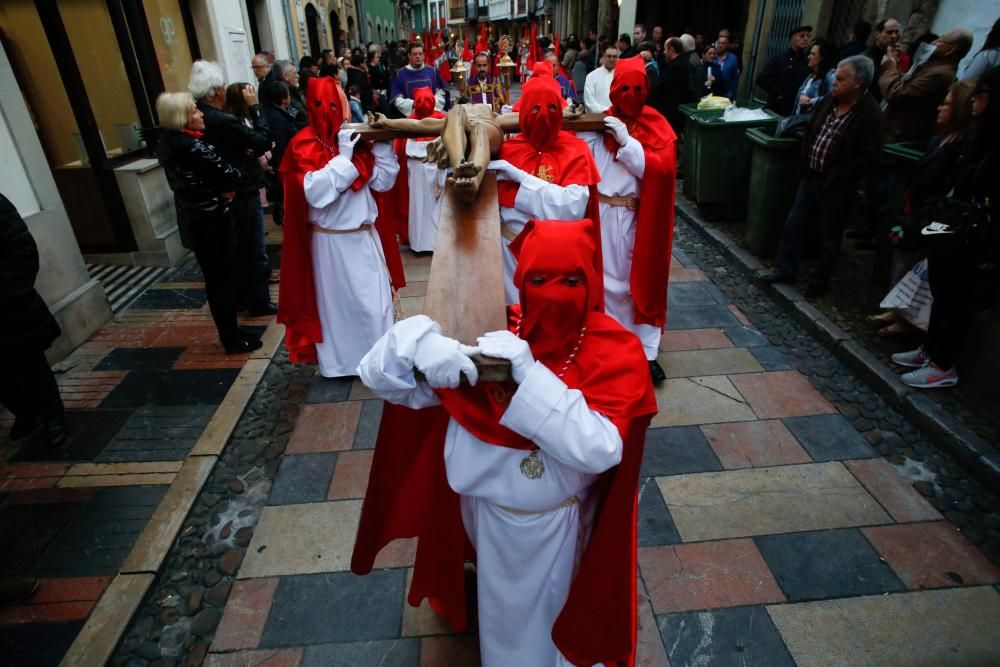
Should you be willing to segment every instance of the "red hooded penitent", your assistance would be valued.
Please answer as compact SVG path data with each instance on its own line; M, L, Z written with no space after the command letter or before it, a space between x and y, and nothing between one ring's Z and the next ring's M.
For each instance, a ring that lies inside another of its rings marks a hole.
M670 125L660 113L645 104L650 87L642 56L620 60L616 66L610 89L611 106L605 113L620 119L626 126L630 135L642 145L645 158L645 170L642 180L630 279L630 290L635 310L635 323L663 327L666 321L667 291L673 238L676 167L676 136ZM605 133L605 145L614 156L620 148L611 133Z
M598 503L589 543L585 548L566 603L551 632L558 650L576 664L632 664L636 638L636 548L638 479L647 427L657 408L639 339L601 311L603 287L590 220L576 221L530 221L512 247L519 261L515 280L526 308L509 307L509 330L514 331L523 314L521 332L540 361L555 371L566 357L562 346L576 342L581 325L587 327L576 361L563 376L567 385L582 392L590 408L604 415L618 428L623 442L622 463L600 475L592 488ZM377 552L394 538L418 537L414 574L407 600L416 607L426 596L457 632L466 628L464 561L474 557L461 521L458 496L448 485L444 468L444 436L450 417L486 443L527 450L531 443L498 424L517 388L512 381L437 391L444 406L415 411L386 403L351 568L360 575L371 571ZM574 299L556 278L570 275L583 278L584 293ZM537 273L551 279L538 287L527 279ZM558 319L550 317L556 309L564 315Z
M306 102L310 125L296 134L288 145L278 172L283 184L285 204L282 251L282 278L280 283L277 320L286 326L285 338L291 362L316 363L315 343L323 341L317 306L311 254L311 232L308 227L308 206L304 193L304 174L323 168L339 152L337 138L343 119L342 103L337 82L329 77L316 77L308 86ZM355 147L352 161L360 174L350 187L355 192L365 186L373 171L374 159L367 143L360 141Z

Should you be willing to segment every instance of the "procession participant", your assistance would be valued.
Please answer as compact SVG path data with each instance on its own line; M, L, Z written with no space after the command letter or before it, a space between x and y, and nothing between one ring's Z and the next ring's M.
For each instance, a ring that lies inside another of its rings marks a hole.
M489 56L483 52L475 56L475 77L469 84L466 95L472 103L487 104L495 114L499 114L506 103L501 82L490 73Z
M600 231L596 184L601 179L591 152L582 140L562 129L564 103L559 86L551 76L533 76L522 88L518 119L521 133L503 142L498 159L490 163L490 168L497 171L504 264L505 294L508 304L518 303L518 291L513 283L516 261L507 245L522 231L528 219L572 220L585 216L595 221L592 230L600 259Z
M418 252L433 251L435 245L446 173L435 164L426 162L428 142L437 137L433 134L427 137L395 139L395 149L400 168L396 183L383 199L386 209L381 209L391 227L400 230L407 229L405 237L411 249ZM414 110L409 119L445 119L445 114L434 109L435 98L429 87L414 90Z
M424 64L424 53L423 46L419 43L411 43L408 50L409 64L398 71L392 81L389 98L391 106L397 110L401 117L409 117L413 112L413 95L416 88L429 87L435 95L436 101L435 107L441 111L446 107L448 96L445 84L436 69Z
M316 362L323 377L353 376L360 358L393 324L394 296L379 236L373 225L378 211L371 191L383 192L392 187L399 169L390 143L380 142L369 148L356 133L341 129L343 114L337 84L327 76L311 80L306 96L311 125L297 134L288 145L279 172L285 193L285 218L278 318L286 327L286 342L292 362Z
M353 572L367 575L379 550L397 537L418 537L414 574L407 600L416 607L425 597L460 633L466 626L464 563L468 556L476 560L480 652L483 665L633 664L637 632L636 596L637 486L646 429L657 408L638 340L602 311L599 260L590 221L531 221L515 245L520 306L509 307L508 330L486 333L472 349L440 334L440 327L426 315L409 318L396 324L363 359L358 371L365 384L387 401L352 560ZM511 360L512 381L477 383L477 371L467 352ZM458 387L463 373L470 384Z
M598 184L604 268L605 308L622 326L636 334L642 343L653 381L659 384L666 376L657 361L661 333L666 320L667 292L673 235L676 167L675 133L661 114L645 104L650 86L642 57L634 57L617 62L610 89L611 106L604 121L607 131L603 133L582 133L578 135L590 146L601 174Z

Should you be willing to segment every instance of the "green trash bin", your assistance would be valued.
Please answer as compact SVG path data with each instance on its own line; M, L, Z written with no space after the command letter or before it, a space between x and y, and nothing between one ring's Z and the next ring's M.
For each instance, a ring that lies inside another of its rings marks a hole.
M888 285L891 277L894 249L888 239L888 230L898 224L903 212L904 203L911 184L913 171L916 164L924 154L928 145L927 141L888 144L883 147L883 154L893 157L893 176L884 218L876 236L877 250L873 270L873 278L878 284ZM875 168L885 168L887 165L879 165Z
M692 116L692 125L697 126L697 143L690 151L692 155L690 162L695 178L693 194L695 200L700 206L713 205L722 208L726 220L736 222L745 221L749 188L751 156L751 142L747 140L746 130L754 128L774 128L781 117L766 109L768 119L736 122L723 122L723 111L712 111L698 112Z
M679 111L685 119L682 135L679 139L678 151L679 161L682 177L682 192L687 199L694 201L698 174L695 168L695 159L699 137L699 125L693 121L694 116L707 115L721 116L722 112L718 110L698 110L697 103L678 105ZM753 109L762 108L762 104L753 100L745 102L741 107Z
M744 133L751 144L751 162L746 221L746 242L751 252L760 257L771 257L776 253L787 216L796 195L801 167L801 141L796 138L775 138L773 128L750 128Z
M690 161L697 141L697 128L692 120L693 115L698 112L696 103L677 106L679 111L685 119L684 126L678 140L678 151L684 196L691 200L694 196L694 183L695 175L693 167Z

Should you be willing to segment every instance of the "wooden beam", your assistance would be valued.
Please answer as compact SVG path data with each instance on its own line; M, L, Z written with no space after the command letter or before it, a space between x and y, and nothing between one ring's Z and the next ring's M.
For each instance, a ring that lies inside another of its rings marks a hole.
M419 132L414 132L395 129L381 128L374 128L367 124L361 123L345 123L342 127L348 129L352 129L358 132L362 138L371 141L389 140L397 138L418 138L426 135ZM604 114L583 114L569 119L564 119L563 129L571 132L604 131Z
M495 172L488 172L483 179L476 201L472 206L465 206L456 199L453 184L445 187L436 242L424 304L424 313L441 325L443 334L468 345L475 345L477 337L487 332L507 329L507 325L496 178ZM482 381L501 381L509 377L510 363L504 360L478 356L474 358Z

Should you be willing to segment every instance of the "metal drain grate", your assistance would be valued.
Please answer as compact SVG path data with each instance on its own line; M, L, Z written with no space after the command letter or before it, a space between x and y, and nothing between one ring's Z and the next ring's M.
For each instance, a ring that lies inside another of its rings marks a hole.
M160 267L87 264L87 268L91 276L102 284L113 313L116 314L122 311L151 285L171 269Z

